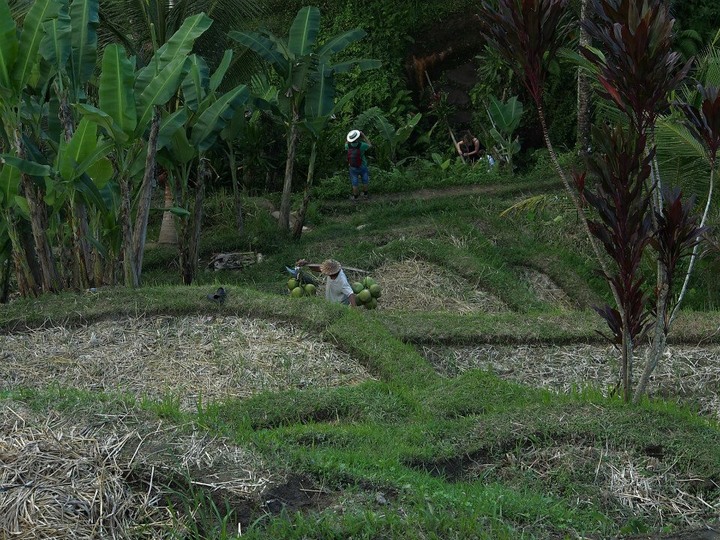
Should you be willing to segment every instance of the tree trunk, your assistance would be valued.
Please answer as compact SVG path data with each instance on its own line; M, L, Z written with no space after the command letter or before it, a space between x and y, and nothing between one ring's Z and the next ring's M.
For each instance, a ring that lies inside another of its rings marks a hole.
M289 230L290 226L291 195L292 189L292 181L298 134L298 128L297 124L299 117L297 106L293 103L292 117L290 127L287 143L287 153L285 175L281 201L279 225L282 229Z
M178 238L175 220L175 216L169 210L164 210L158 240L158 244L171 245L178 245ZM165 184L164 203L164 207L167 208L174 206L174 201L172 191L170 184L171 180L168 174L168 176Z
M229 161L233 194L236 227L238 234L243 234L244 230L244 223L241 193L237 173L237 166L234 149L231 141L228 141L228 148L227 153Z
M4 214L8 235L10 239L12 251L12 256L19 293L24 297L31 296L37 296L37 282L30 267L28 254L25 249L21 234L11 210L5 209Z
M131 216L131 194L130 181L125 171L120 176L119 180L121 203L119 220L121 225L124 281L125 286L130 287L138 287L139 285L134 258L133 239Z
M40 190L27 175L21 174L22 191L28 203L31 227L37 256L41 271L42 287L43 292L57 292L60 288L59 278L51 248L47 236L48 225L47 210Z
M151 203L156 164L157 142L159 132L160 118L160 114L157 108L155 108L150 128L144 174L140 192L134 230L133 241L135 271L136 279L139 285L142 273L142 267L145 245L147 234L147 227Z
M95 285L93 270L94 265L91 247L88 240L89 236L89 226L88 222L87 209L83 202L77 200L73 195L71 221L74 252L78 269L78 274L75 278L75 284L82 290Z
M648 353L644 371L639 381L633 397L633 402L638 403L645 392L650 378L665 350L668 330L668 320L666 319L670 294L667 269L662 264L658 264L658 295L656 307L656 315L655 330L652 342Z
M584 156L588 153L590 145L590 130L591 126L590 117L590 108L591 90L589 78L582 68L578 68L577 95L577 132L576 143L579 149L579 154ZM581 0L580 25L579 44L581 47L590 45L590 39L588 33L581 24L587 19L588 0Z
M537 112L541 125L544 141L548 149L551 160L555 170L560 177L567 193L574 205L582 223L587 237L591 245L594 254L604 276L610 275L595 238L592 234L589 227L586 215L575 192L571 186L568 177L560 164L551 142L544 111L541 103L537 103ZM622 310L622 305L618 294L614 286L609 282L613 297L619 310Z
M314 177L314 171L317 153L317 142L313 140L306 182L302 204L298 212L296 221L293 232L293 237L299 239L301 236L306 214L311 195L311 190Z
M59 279L52 252L47 236L48 225L47 210L40 188L33 182L27 174L21 173L21 194L26 198L29 209L31 228L38 262L40 266L41 276L41 287L44 292L55 292L59 290ZM24 159L25 153L20 131L16 128L14 134L14 149L17 157Z
M689 282L691 276L698 256L700 237L696 238L697 242L693 248L689 264L678 299L669 317L668 326L672 324L678 313L685 296ZM701 228L705 226L706 221L709 211L714 188L715 166L714 158L711 162L711 168L707 200L699 226Z
M89 228L87 210L83 202L76 197L76 193L72 192L70 200L70 224L72 233L73 255L75 263L75 274L72 279L76 289L83 290L94 283L93 274L93 264L91 247L88 241L89 235ZM74 131L74 118L70 107L67 102L67 95L56 89L60 100L60 104L58 116L63 128L65 141L69 142L72 138Z
M197 273L199 253L199 247L202 219L202 208L204 200L205 185L210 174L205 158L201 156L198 162L196 187L193 207L191 215L186 221L182 229L181 238L179 239L181 248L181 268L183 284L191 285Z
M0 296L0 304L7 303L9 298L10 283L10 279L12 268L12 258L9 253L6 262L5 267L2 274L2 282Z

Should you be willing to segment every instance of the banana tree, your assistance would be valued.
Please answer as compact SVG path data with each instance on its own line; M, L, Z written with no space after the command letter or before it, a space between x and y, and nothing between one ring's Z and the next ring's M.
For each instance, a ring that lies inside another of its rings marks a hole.
M380 108L376 107L372 107L358 116L355 123L359 129L365 129L372 124L380 137L373 137L374 145L378 158L378 160L392 165L396 163L397 151L400 146L407 141L410 136L422 117L422 113L417 113L414 115L409 115L405 123L396 128L386 117Z
M250 176L248 163L262 167L268 167L268 161L264 155L264 150L267 144L262 135L262 122L264 118L276 118L280 116L278 109L278 92L277 88L269 84L265 78L256 75L251 78L250 89L250 97L248 102L247 111L242 110L235 114L232 120L221 132L220 136L224 144L224 150L228 160L228 165L230 172L234 203L236 227L239 234L243 234L244 222L241 195L241 188L238 176L238 165L236 153L236 144L242 148L243 167L243 173L246 179Z
M329 120L335 111L341 110L355 95L355 90L345 95L337 104L329 100L320 92L312 93L310 97L314 100L311 108L314 114L314 119L303 122L303 128L310 136L312 140L311 152L308 167L302 203L298 211L297 217L293 231L293 238L299 238L301 236L307 210L309 204L314 177L315 165L317 154L317 147L323 133L327 126Z
M128 58L123 47L115 44L106 47L103 56L98 95L98 107L83 105L79 108L83 114L101 127L114 144L115 177L120 189L120 205L119 220L122 231L123 272L126 285L137 287L140 283L144 247L154 171L157 139L162 128L158 108L164 105L174 97L190 66L188 55L195 41L210 25L212 21L202 13L185 20L180 28L153 56L147 66L136 71L133 58ZM132 202L136 181L142 170L142 180L139 189L139 201L134 225L132 221ZM149 132L146 143L145 132Z
M211 172L205 155L216 142L222 131L226 128L248 99L249 91L245 85L240 85L219 96L217 91L229 64L231 52L227 53L225 62L210 76L205 62L201 57L194 55L188 58L189 66L188 73L182 84L183 106L166 118L158 138L158 160L168 173L175 206L185 210L178 237L180 263L183 282L190 285L196 277L205 187Z
M289 229L290 208L295 157L300 131L301 122L318 117L318 111L314 109L317 103L315 99L306 99L312 94L323 95L323 102L333 103L335 90L334 75L347 72L354 68L362 70L378 68L380 64L379 60L363 59L352 59L333 64L332 57L367 35L362 29L356 28L329 39L322 45L318 44L317 39L320 27L320 10L315 7L307 6L300 9L291 25L287 39L279 38L268 32L230 32L229 36L243 46L249 48L270 64L281 80L280 97L286 127L287 147L286 163L280 211L280 227Z
M72 281L75 287L82 289L96 283L93 274L94 261L91 246L92 239L88 221L88 206L98 206L94 211L107 212L88 171L92 167L95 173L102 174L101 170L108 171L109 161L103 157L111 148L105 143L90 162L78 167L98 146L97 129L86 124L80 137L74 139L76 121L72 105L86 101L88 85L96 67L98 43L97 35L98 17L98 0L74 0L68 7L67 0L61 0L62 6L56 18L44 24L45 33L42 39L39 52L49 68L48 79L50 92L45 93L50 97L47 131L40 138L49 141L56 154L54 161L56 167L61 173L56 184L46 184L45 202L50 203L54 211L65 213L70 216L71 240L70 252L74 260ZM107 178L98 178L98 182L104 182Z
M512 171L513 163L513 156L520 152L520 146L517 137L513 138L514 131L519 127L523 112L523 107L522 103L518 101L517 96L513 96L506 101L501 101L490 95L490 103L487 110L488 117L492 126L489 133L496 144L499 156L509 167Z
M27 152L25 141L28 92L25 87L37 84L40 44L45 33L45 24L50 23L58 17L64 4L54 0L37 0L24 17L22 28L18 31L6 0L0 0L0 120L11 155L25 163ZM16 268L20 280L30 288L25 293L36 294L42 291L54 291L59 289L58 273L46 231L48 222L47 209L43 200L44 176L31 176L24 167L20 172L20 196L26 202L34 243L35 255L39 264L40 283L36 283L28 273L31 262L24 254L18 235L12 233L13 250L25 259L25 265L15 258ZM8 224L9 229L17 229L17 215L12 212L5 216L14 222Z

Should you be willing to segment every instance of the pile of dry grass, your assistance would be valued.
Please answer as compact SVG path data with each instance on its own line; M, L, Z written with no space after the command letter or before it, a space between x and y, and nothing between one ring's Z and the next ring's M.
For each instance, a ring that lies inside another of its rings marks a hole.
M415 259L408 259L390 263L373 270L372 275L381 286L382 296L378 303L378 309L414 311L447 311L461 313L486 312L499 312L508 310L507 306L499 299L493 295L475 288L465 280L449 272L434 264Z
M564 496L577 499L579 503L589 497L589 493L596 492L608 513L617 515L619 522L632 517L654 524L654 528L662 528L669 520L677 524L680 519L687 526L697 526L715 518L720 510L720 486L711 485L704 489L698 487L705 483L691 474L678 471L675 462L663 462L655 457L640 455L632 451L580 440L569 440L547 445L539 444L523 445L521 451L509 452L494 463L474 463L468 471L468 477L488 480L497 479L511 482L531 476L547 487L551 494L558 484L575 486L576 492ZM562 482L555 481L558 475L564 477Z
M559 286L546 274L532 268L524 267L521 273L538 299L551 305L563 309L573 309L574 306L572 301L565 291Z
M182 410L193 410L200 399L204 402L229 398L244 398L262 391L277 391L294 388L331 387L356 384L370 378L368 372L348 355L291 325L234 317L153 317L106 321L79 328L68 329L60 327L44 328L21 334L0 336L0 378L3 388L26 387L42 388L54 384L95 391L115 391L156 398L171 396L179 400Z
M592 387L607 391L617 384L619 376L619 353L612 346L586 345L564 346L508 346L484 345L483 346L450 348L426 347L423 354L446 376L454 376L461 372L477 368L493 371L500 376L529 386L546 388L559 392L567 392L577 388ZM698 406L701 413L720 418L720 366L716 360L720 355L720 346L703 347L671 346L658 366L650 382L648 389L650 395L676 398L680 401ZM642 370L642 362L638 362L638 371Z
M166 506L170 488L181 478L206 490L222 490L224 496L247 499L257 496L274 481L263 462L251 452L231 445L224 441L182 431L182 427L145 422L129 413L112 417L64 418L56 414L41 418L17 404L8 403L0 414L1 433L0 448L0 534L25 539L56 538L166 538L168 531L182 529L188 516L181 515Z

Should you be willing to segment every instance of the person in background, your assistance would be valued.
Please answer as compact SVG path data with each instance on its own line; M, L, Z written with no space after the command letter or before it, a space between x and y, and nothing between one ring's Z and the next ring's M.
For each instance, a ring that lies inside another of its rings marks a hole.
M481 157L480 150L480 142L470 131L466 131L462 139L457 142L456 149L459 155L463 157L469 163L474 163Z
M305 259L301 259L296 262L296 267L306 267L311 270L318 271L327 277L325 288L325 297L327 301L357 307L355 295L339 262L333 259L328 259L320 264L309 264Z
M362 185L362 194L363 200L368 200L369 173L365 154L371 146L369 139L360 130L354 129L347 134L345 147L349 169L350 180L352 187L352 198L353 202L357 202L359 193L360 182Z

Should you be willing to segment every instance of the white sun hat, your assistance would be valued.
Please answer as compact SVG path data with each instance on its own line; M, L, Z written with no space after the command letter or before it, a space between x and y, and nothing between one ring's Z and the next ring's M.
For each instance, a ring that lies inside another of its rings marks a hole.
M359 130L355 129L355 130L350 131L347 136L347 142L351 143L355 141L359 138L361 133Z

